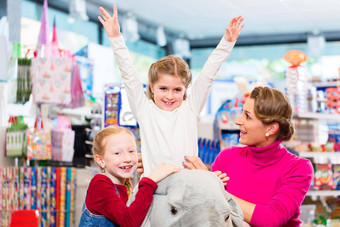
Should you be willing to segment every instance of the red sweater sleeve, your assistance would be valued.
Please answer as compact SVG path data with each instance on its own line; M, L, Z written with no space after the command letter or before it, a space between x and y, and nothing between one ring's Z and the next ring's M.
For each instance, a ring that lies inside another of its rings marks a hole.
M113 183L106 175L97 174L91 181L87 192L86 201L86 207L91 213L103 215L104 216L116 224L123 227L125 226L132 227L141 225L145 217L152 202L154 192L157 188L157 184L147 177L143 177L139 184L139 189L133 202L129 207L125 206L128 199L126 187L123 185L116 185L119 192L119 197L117 194Z

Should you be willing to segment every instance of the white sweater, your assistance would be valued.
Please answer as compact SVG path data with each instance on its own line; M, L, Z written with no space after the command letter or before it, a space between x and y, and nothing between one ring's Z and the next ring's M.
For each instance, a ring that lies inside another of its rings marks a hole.
M182 167L182 163L184 160L184 156L198 155L198 147L197 124L198 117L204 106L209 94L215 76L221 65L231 53L235 42L228 42L223 38L207 60L197 80L192 86L190 94L180 107L172 111L165 111L158 108L152 100L148 99L144 91L142 83L138 77L129 53L122 36L115 38L110 38L114 53L115 58L118 64L126 91L131 109L140 127L141 144L141 148L144 170L144 176L148 176L156 166L162 163L171 163Z

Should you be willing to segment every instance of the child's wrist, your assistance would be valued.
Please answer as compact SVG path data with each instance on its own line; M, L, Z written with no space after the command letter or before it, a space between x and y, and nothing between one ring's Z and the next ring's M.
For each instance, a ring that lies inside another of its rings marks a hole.
M122 36L122 34L120 32L116 34L114 34L109 38L116 38Z

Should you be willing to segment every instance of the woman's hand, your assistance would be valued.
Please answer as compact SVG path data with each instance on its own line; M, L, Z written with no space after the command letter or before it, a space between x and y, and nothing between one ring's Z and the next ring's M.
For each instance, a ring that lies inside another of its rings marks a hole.
M157 183L166 177L173 173L178 172L182 169L178 166L172 164L168 164L164 163L159 165L151 172L152 173L148 176L147 177L151 179L155 182Z
M241 25L241 24L244 19L242 16L240 16L232 18L230 22L228 27L225 28L226 30L224 37L225 40L231 42L232 42L236 41L240 33L244 26L244 24Z
M103 26L108 36L108 37L112 38L121 36L120 29L118 18L118 13L117 9L115 5L113 5L113 16L111 17L109 13L102 7L99 8L103 17L102 19L99 15L98 18L99 20Z
M227 175L226 173L222 173L221 171L217 171L213 172L215 175L221 179L224 185L227 185L227 181L230 179Z
M208 170L207 166L205 165L199 157L195 156L186 156L184 157L185 161L184 163L183 161L183 167L187 169L197 169Z

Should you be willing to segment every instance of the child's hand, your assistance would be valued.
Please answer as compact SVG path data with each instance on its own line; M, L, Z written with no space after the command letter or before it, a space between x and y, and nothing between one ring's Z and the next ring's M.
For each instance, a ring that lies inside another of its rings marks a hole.
M240 16L232 18L230 22L228 27L226 27L226 31L224 37L225 40L231 42L232 42L236 41L240 33L244 26L244 24L241 25L241 24L244 19L242 16Z
M140 177L144 172L144 170L143 165L141 152L138 152L137 156L138 155L137 171L137 173Z
M159 165L151 172L151 174L147 177L149 178L153 180L153 181L157 183L166 177L173 173L178 172L182 169L178 166L172 164L168 164L164 163Z
M98 18L99 20L103 26L107 34L110 38L117 37L121 36L120 29L118 18L118 12L116 7L114 4L113 9L113 16L111 17L109 13L102 7L99 8L104 19L102 19L99 15Z
M227 185L227 181L231 178L227 177L226 173L222 173L221 171L216 171L212 173L216 174L215 175L221 179L224 185Z

